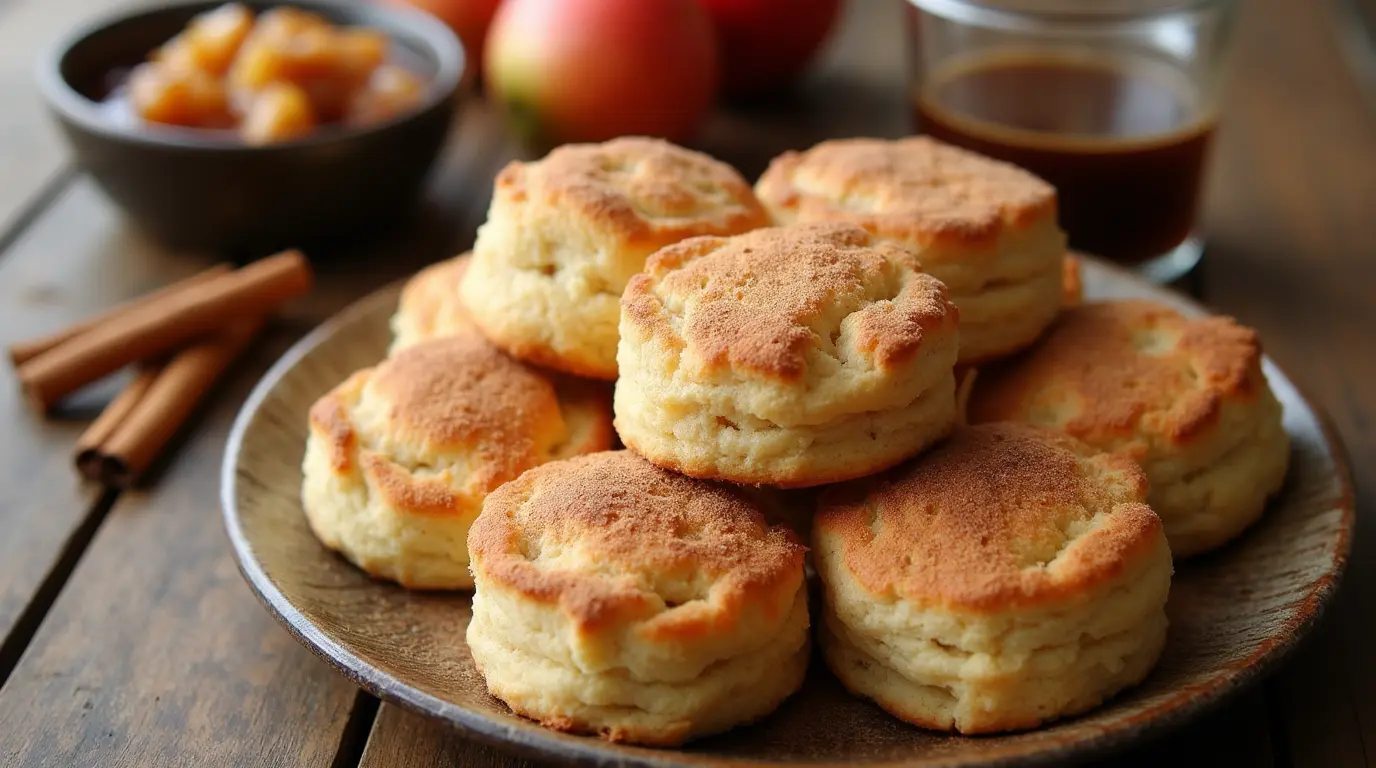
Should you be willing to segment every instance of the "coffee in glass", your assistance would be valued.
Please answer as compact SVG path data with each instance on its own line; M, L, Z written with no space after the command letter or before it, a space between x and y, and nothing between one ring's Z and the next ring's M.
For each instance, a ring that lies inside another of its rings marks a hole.
M1060 220L1073 248L1137 267L1158 280L1172 280L1195 266L1203 244L1195 229L1209 145L1217 122L1216 97L1232 4L1224 2L1041 0L966 2L959 0L913 0L919 67L914 99L918 129L937 138L1022 166L1057 187Z

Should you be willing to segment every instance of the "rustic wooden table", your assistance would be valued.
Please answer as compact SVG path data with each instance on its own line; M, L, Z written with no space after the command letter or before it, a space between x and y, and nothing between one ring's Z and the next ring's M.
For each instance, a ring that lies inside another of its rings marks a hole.
M144 490L119 494L76 483L68 450L85 423L114 392L116 381L97 387L48 420L27 411L14 385L0 390L0 721L0 764L34 766L292 765L353 766L527 765L363 693L293 640L256 602L236 571L218 516L218 467L230 421L252 384L290 343L326 317L373 288L468 245L484 214L492 176L516 151L491 111L474 101L457 124L425 208L404 231L387 242L340 253L315 253L321 277L311 297L294 305L224 384ZM1363 525L1376 523L1376 343L1376 97L1353 68L1355 36L1338 34L1342 14L1323 1L1253 0L1243 10L1236 75L1227 103L1207 200L1208 261L1190 285L1207 303L1260 329L1270 352L1330 414L1351 453ZM0 0L0 345L49 330L203 268L216 254L167 251L140 235L71 163L34 93L31 70L38 50L76 20L123 3L113 0ZM1194 725L1121 758L1131 764L1366 766L1376 761L1376 538L1359 534L1341 597L1315 636L1275 677ZM902 5L896 0L854 0L825 59L794 102L716 117L702 145L753 176L776 151L839 135L900 135L908 131Z

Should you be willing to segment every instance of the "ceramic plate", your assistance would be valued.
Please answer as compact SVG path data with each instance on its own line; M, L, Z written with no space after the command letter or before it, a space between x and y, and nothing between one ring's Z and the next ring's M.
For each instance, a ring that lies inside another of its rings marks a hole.
M1285 409L1285 426L1294 442L1291 469L1285 488L1260 523L1234 543L1211 555L1178 565L1169 600L1170 638L1160 663L1145 683L1088 714L1022 734L971 738L929 732L903 724L871 704L849 697L817 659L802 690L764 721L675 750L640 748L546 730L513 714L487 694L464 640L471 605L467 594L417 594L371 579L319 545L308 528L298 500L308 407L353 370L377 363L389 342L388 319L396 304L397 287L366 297L301 340L265 375L238 417L224 458L222 500L226 524L243 574L264 604L294 635L356 683L385 700L447 722L477 738L525 755L582 763L636 766L845 765L967 766L1049 764L1108 751L1161 732L1194 717L1270 672L1313 626L1334 594L1347 554L1355 515L1347 470L1336 436L1281 370L1267 359L1265 372ZM1144 297L1171 304L1194 316L1206 312L1200 306L1106 264L1085 262L1086 298Z

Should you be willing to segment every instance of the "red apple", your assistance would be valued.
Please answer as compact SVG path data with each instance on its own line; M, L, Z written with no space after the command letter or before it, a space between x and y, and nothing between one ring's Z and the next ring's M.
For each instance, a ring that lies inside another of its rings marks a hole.
M475 76L480 73L484 44L488 29L502 0L388 0L393 3L409 5L430 13L448 25L459 37L464 45L468 72Z
M724 88L735 93L778 87L788 83L803 70L826 38L839 14L840 0L698 0L711 15L722 45L724 62Z
M622 135L648 135L683 141L695 132L714 100L719 79L716 42L709 18L695 0L506 0L497 13L487 40L485 68L489 93L505 105L516 125L526 135L546 142L599 141Z

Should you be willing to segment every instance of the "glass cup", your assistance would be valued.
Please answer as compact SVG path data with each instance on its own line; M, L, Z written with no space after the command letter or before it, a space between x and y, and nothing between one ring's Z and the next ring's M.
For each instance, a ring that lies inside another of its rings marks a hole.
M1169 282L1189 272L1199 261L1203 246L1196 224L1207 154L1218 118L1218 102L1236 14L1234 0L911 0L916 68L914 100L918 129L934 137L1024 167L1057 187L1060 222L1073 248L1131 266L1157 282Z

